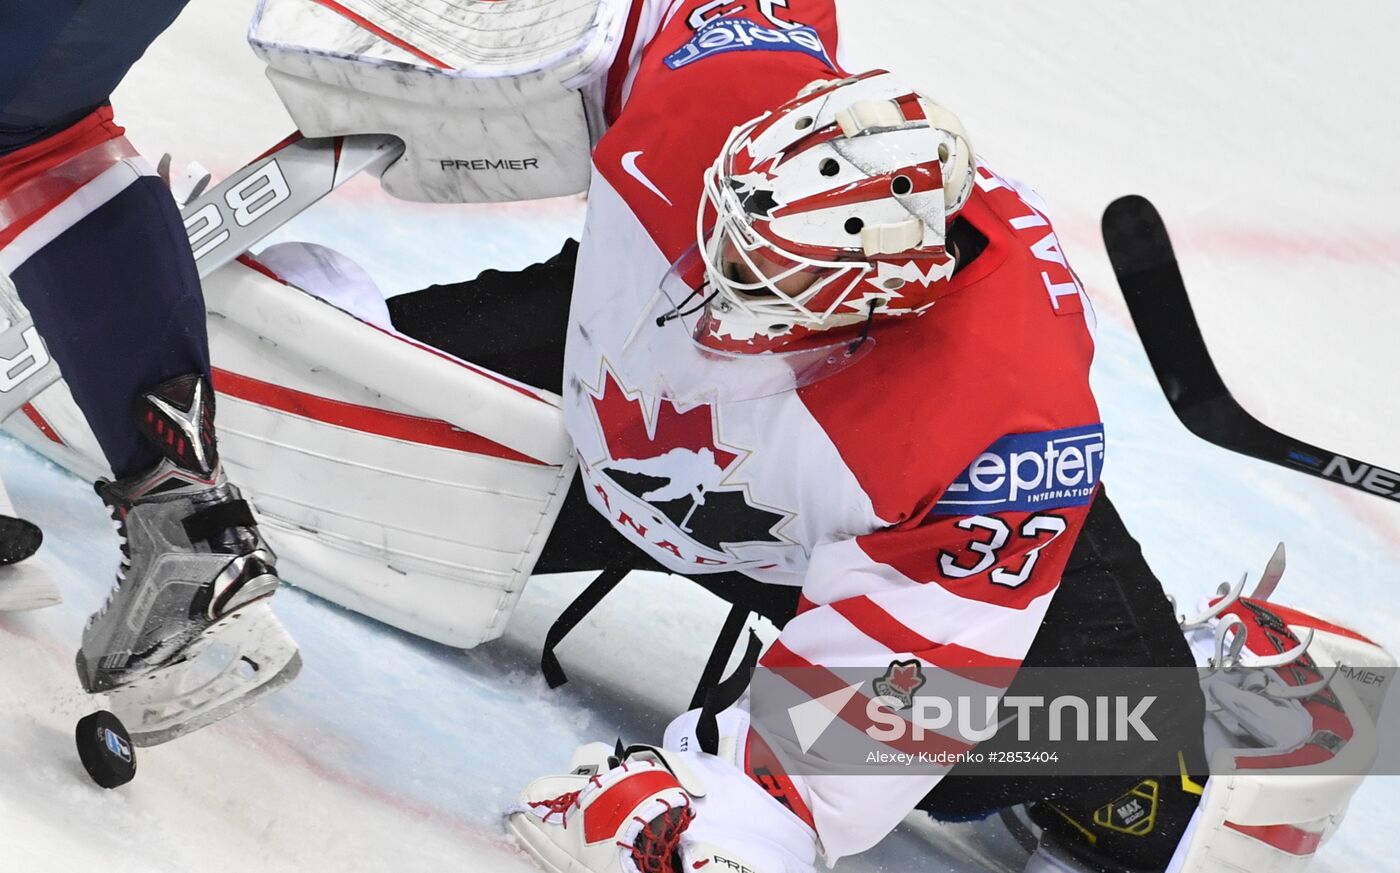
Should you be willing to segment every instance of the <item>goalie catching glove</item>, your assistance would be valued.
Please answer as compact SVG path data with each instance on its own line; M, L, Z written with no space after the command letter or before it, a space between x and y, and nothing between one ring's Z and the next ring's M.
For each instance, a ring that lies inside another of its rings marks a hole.
M507 816L507 826L533 858L552 873L679 873L707 868L738 873L813 873L816 847L815 833L783 809L737 767L713 755L677 752L648 746L612 749L600 742L578 748L566 774L540 778L529 784Z

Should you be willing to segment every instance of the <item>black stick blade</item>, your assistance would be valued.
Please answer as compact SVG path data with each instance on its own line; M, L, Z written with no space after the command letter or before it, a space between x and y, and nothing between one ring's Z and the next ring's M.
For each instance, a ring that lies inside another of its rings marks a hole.
M1193 311L1165 225L1155 207L1142 196L1132 195L1115 200L1104 212L1102 230L1107 250L1132 318L1157 379L1175 414L1193 434L1223 448L1310 474L1392 500L1400 500L1400 474L1296 440L1261 423L1241 407L1222 380L1212 360Z
M1174 412L1193 433L1208 440L1230 428L1241 409L1229 393L1211 359L1189 301L1167 230L1156 208L1144 197L1131 195L1113 202L1104 213L1103 234L1110 258L1136 328L1160 384Z

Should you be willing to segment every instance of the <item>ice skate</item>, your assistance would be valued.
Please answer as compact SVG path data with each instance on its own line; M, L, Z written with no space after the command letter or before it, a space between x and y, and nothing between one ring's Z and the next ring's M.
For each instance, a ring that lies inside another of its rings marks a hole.
M97 485L123 543L116 585L106 605L87 621L77 659L78 674L87 692L108 694L111 709L127 724L136 745L156 745L222 718L293 679L301 666L296 645L272 613L267 600L277 589L276 556L262 539L248 505L222 472L213 441L211 391L202 379L192 376L166 382L138 402L138 426L162 448L166 458L146 474Z
M24 611L42 608L60 603L63 599L56 585L41 565L28 560L39 548L44 536L38 526L14 515L14 509L0 480L0 613Z

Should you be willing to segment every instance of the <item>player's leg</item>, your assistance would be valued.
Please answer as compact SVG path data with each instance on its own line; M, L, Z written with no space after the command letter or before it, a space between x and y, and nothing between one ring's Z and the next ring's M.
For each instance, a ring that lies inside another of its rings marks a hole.
M245 609L276 590L275 557L263 542L246 504L222 472L212 428L214 404L201 288L177 208L162 181L126 141L105 105L0 157L0 268L8 272L103 450L116 480L98 484L123 540L117 589L85 628L77 666L88 691L121 689L138 709L143 702L132 683L155 695L172 693L149 674L190 665L217 635L236 634L239 646L257 668L243 677L235 664L199 689L199 701L129 726L151 743L230 712L258 691L272 689L296 673L295 649L266 608Z
M1173 722L1175 736L1158 736L1181 752L1177 772L1146 774L1141 778L1066 780L1030 806L1031 816L1042 828L1041 864L1050 858L1067 859L1069 870L1165 871L1200 801L1207 772L1203 742L1205 708L1193 657L1180 630L1175 612L1128 530L1105 494L1101 494L1066 574L1069 610L1078 616L1051 638L1059 641L1065 660L1090 666L1150 667L1155 671L1172 670L1165 677L1175 685L1158 702L1180 716Z
M24 147L0 156L0 208L8 220L0 235L0 266L9 274L119 480L154 468L162 455L141 433L131 419L133 406L142 393L169 379L191 373L209 379L208 349L202 293L178 211L162 181L127 141L105 105L72 124Z

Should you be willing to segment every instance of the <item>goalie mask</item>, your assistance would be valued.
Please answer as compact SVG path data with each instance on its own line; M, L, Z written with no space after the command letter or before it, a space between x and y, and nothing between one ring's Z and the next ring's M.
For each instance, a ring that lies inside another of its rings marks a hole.
M964 130L954 114L880 70L846 79L812 82L789 102L734 129L707 174L697 220L697 244L674 264L647 311L628 337L624 354L637 386L677 401L748 400L796 388L846 368L873 348L872 329L897 318L922 314L947 290L955 263L945 246L946 228L971 195L976 161Z
M868 322L922 314L945 289L955 263L945 248L946 228L970 196L976 162L961 123L952 113L880 70L845 80L813 82L789 103L734 130L707 175L699 225L713 212L714 230L699 233L699 250L704 260L706 290L713 294L697 327L696 341L710 348L739 353L757 353L830 341L823 333L860 330Z

